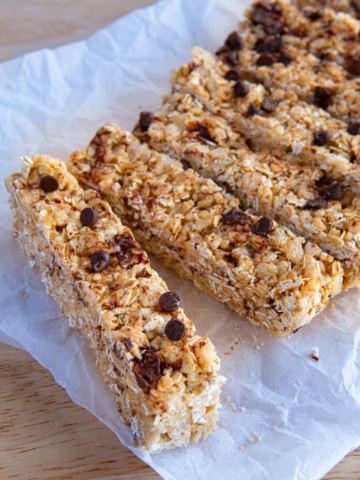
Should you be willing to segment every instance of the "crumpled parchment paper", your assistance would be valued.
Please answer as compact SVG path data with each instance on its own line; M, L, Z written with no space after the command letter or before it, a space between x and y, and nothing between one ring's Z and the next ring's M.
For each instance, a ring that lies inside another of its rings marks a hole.
M0 240L0 340L25 349L53 374L56 381L65 388L75 402L85 407L116 433L120 441L167 480L266 480L318 480L348 452L360 445L360 306L359 291L355 289L343 294L308 326L286 339L276 339L256 328L166 269L154 260L154 265L172 288L181 294L186 311L194 320L200 333L211 336L222 359L222 373L228 377L222 396L223 407L218 430L205 441L192 447L150 455L133 447L132 436L118 416L114 400L97 373L92 355L77 332L70 330L46 292L37 274L31 270L12 235L10 214L3 182L5 176L19 169L21 154L47 153L65 159L70 152L85 145L98 127L106 121L115 121L128 128L132 127L140 110L155 108L169 87L170 68L189 60L192 45L199 45L213 51L220 45L227 33L233 29L249 2L237 0L165 0L145 10L141 10L117 21L86 40L52 50L41 50L0 65ZM318 363L310 357L313 350L319 355Z

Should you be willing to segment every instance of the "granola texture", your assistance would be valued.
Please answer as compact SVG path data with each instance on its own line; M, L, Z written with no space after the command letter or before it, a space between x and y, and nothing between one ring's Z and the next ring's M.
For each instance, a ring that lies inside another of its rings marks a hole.
M235 71L220 60L216 60L211 54L196 46L193 50L192 61L173 71L172 82L172 92L165 97L164 103L172 103L175 108L179 96L191 95L204 109L228 120L245 139L251 140L252 147L258 149L283 149L286 153L290 151L324 168L336 164L340 164L346 175L352 174L358 180L360 176L360 135L351 135L348 131L348 124L331 116L325 110L304 101L299 101L292 93L276 88L270 90L260 83L233 80L227 76ZM327 137L324 142L316 142L318 132L326 132ZM239 86L245 88L240 96L238 90Z
M121 130L116 124L108 123L98 131L87 148L74 153L71 157L69 168L82 184L95 189L111 204L115 211L132 230L144 247L160 257L163 262L184 277L192 280L196 285L257 325L265 327L275 335L283 336L307 323L342 289L343 271L341 264L312 243L305 241L266 217L259 218L241 210L239 201L235 196L228 194L211 180L201 177L191 169L185 169L181 163L142 144L131 133Z
M333 116L342 120L350 125L352 121L359 119L360 99L360 48L359 39L360 22L349 15L339 14L330 9L315 11L314 15L302 13L297 9L284 1L277 0L257 1L247 14L247 18L240 23L239 30L241 41L235 44L227 39L223 47L219 49L218 53L225 63L236 69L242 78L262 83L267 89L282 89L286 94L309 103L316 102L316 87L329 89L329 99L322 103L321 107Z
M296 6L300 9L304 11L312 11L321 9L326 8L330 8L337 12L344 12L349 14L353 16L358 19L360 19L360 3L356 0L293 0L291 3Z
M204 110L202 103L190 95L175 92L167 96L162 107L154 113L151 124L144 133L138 125L134 133L157 150L170 155L195 169L202 175L212 179L240 198L243 208L249 208L257 214L266 215L277 220L298 234L317 244L342 263L345 273L344 287L348 288L359 284L360 268L360 198L358 186L358 178L350 173L353 165L335 161L317 166L297 156L285 154L281 151L269 150L258 152L251 150L244 141L243 136L236 132L224 118Z
M224 380L218 373L220 361L209 338L197 336L192 322L180 308L168 313L159 307L159 298L168 290L166 284L151 267L147 255L138 245L129 229L116 217L107 203L93 190L84 191L66 168L65 163L44 156L28 158L22 172L9 177L6 182L14 217L14 228L23 250L32 264L40 272L48 292L57 302L64 316L69 319L70 326L78 329L88 342L94 353L99 371L115 397L120 414L126 424L130 426L138 445L151 452L185 445L206 436L214 429L218 414L220 388ZM93 262L95 252L101 251L107 262L106 266ZM179 330L168 328L175 319L175 326L183 328L180 340ZM86 207L93 216L81 218ZM50 190L56 182L59 187L54 191L46 193L43 188ZM41 187L44 177L49 175L53 177ZM95 219L95 225L84 226Z

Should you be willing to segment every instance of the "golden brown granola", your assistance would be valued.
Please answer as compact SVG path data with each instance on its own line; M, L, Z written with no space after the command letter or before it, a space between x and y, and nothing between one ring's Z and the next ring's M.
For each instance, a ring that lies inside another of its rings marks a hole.
M238 198L228 194L211 180L201 177L191 169L185 169L181 163L142 144L131 133L121 130L116 124L108 123L98 131L88 147L72 155L69 168L82 183L99 191L147 249L157 255L169 266L204 290L227 304L233 309L256 324L267 328L276 335L285 335L310 321L342 287L343 271L340 263L311 243L307 243L267 217L256 217L241 210Z
M136 135L157 150L168 154L190 166L203 175L214 180L225 187L240 198L244 207L251 208L254 212L274 218L300 235L316 243L342 263L345 271L345 288L359 284L360 268L360 198L358 166L353 165L346 161L340 162L329 156L317 166L301 157L286 154L282 151L276 150L252 151L247 145L243 138L224 117L215 115L205 109L206 104L202 99L202 84L194 80L193 87L198 86L200 92L195 96L176 90L167 96L162 107L154 113L151 124L145 132L138 126L135 131ZM270 136L274 135L272 128L267 128L260 134Z
M332 10L316 11L314 17L304 14L283 0L266 0L256 2L248 13L246 20L240 23L238 44L231 40L236 32L229 36L219 53L224 62L236 70L242 78L260 82L268 89L279 89L287 92L286 94L309 103L313 102L334 116L348 123L359 119L360 103L360 48L359 39L360 22L348 15L338 14ZM316 95L315 87L325 88L329 90L327 99Z

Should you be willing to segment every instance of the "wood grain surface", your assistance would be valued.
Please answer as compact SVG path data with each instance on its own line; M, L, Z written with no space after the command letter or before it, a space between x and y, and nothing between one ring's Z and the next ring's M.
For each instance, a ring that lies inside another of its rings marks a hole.
M121 445L115 435L89 413L72 402L62 388L56 384L51 375L25 352L0 343L0 480L114 480L160 480L159 476ZM84 38L124 14L136 8L152 4L154 0L0 0L1 11L0 20L0 62L35 49L55 46ZM347 456L323 480L360 480L360 449Z

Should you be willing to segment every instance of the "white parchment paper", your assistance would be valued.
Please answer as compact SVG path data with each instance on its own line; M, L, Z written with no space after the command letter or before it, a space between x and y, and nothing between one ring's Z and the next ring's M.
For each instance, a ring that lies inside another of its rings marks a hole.
M10 216L2 179L20 167L19 154L46 153L65 159L72 150L86 145L97 128L106 121L115 121L128 128L132 127L140 110L155 108L168 88L170 68L189 59L191 46L198 45L214 51L237 22L248 3L237 0L165 0L148 9L136 12L120 20L86 40L52 50L42 50L0 65L0 242L0 340L25 349L53 374L56 381L65 388L75 402L85 407L116 433L119 439L167 480L312 480L319 479L348 452L360 445L360 302L358 289L342 295L307 327L286 339L279 340L254 327L154 261L154 265L172 288L180 293L187 313L194 319L200 333L212 337L222 359L222 372L229 378L223 390L223 406L218 431L199 445L151 456L133 447L131 434L120 420L112 397L100 379L91 354L77 332L70 330L47 294L36 273L31 270L12 236ZM313 349L318 349L320 360L316 361L309 357Z

